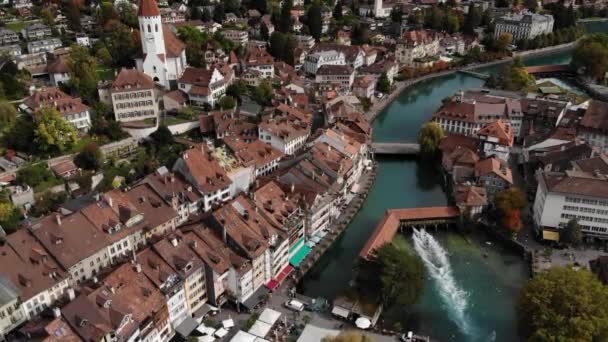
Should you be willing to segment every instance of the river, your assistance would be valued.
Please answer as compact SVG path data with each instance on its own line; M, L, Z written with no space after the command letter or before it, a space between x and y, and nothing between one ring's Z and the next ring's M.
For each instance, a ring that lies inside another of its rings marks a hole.
M455 286L462 291L462 296L450 296L451 290L431 272L427 272L423 297L414 307L387 313L387 319L398 321L404 329L431 336L436 341L517 341L514 306L518 291L527 278L526 266L521 258L495 243L487 244L490 239L482 236L465 237L452 232L440 231L431 233L445 255L451 271L449 275ZM447 199L442 186L442 177L438 172L414 159L381 158L379 162L379 171L374 185L369 193L366 201L345 232L309 272L301 282L300 289L306 295L313 297L322 296L331 300L342 290L347 287L352 277L352 268L360 250L387 208L435 206L447 205ZM453 74L422 82L405 91L377 117L373 125L375 141L415 141L418 130L441 104L442 99L458 91L482 86L483 81L463 74ZM529 65L558 64L569 63L571 53L563 52L541 57L532 57L523 61ZM412 236L399 237L405 247L415 252ZM500 65L478 69L484 73L498 72ZM460 314L454 308L465 307Z

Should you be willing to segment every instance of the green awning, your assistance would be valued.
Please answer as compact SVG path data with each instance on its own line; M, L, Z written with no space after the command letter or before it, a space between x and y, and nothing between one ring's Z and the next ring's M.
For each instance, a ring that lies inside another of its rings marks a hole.
M295 267L299 267L298 266L310 252L311 250L309 247L304 244L302 244L300 249L296 251L290 259L290 264Z

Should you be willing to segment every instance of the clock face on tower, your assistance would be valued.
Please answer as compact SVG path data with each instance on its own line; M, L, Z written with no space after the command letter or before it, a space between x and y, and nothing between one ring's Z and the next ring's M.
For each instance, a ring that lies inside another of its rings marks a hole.
M151 43L151 41L152 43L154 39L153 35L148 35L147 34L146 41Z

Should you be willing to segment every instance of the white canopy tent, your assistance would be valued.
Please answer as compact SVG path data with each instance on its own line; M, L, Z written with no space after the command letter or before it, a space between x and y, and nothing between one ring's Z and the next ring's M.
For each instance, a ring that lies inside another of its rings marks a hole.
M271 326L275 324L279 319L281 315L281 313L275 310L266 307L257 320L270 324Z
M234 323L233 319L228 319L223 321L222 320L222 324L223 328L228 330L233 327L234 327Z
M348 318L350 314L350 311L339 306L334 306L331 313L336 316L344 318Z
M270 331L272 327L270 324L257 320L249 330L249 333L262 338L266 337Z
M219 337L217 338L222 338L228 334L228 331L226 329L222 328L219 329L214 332L214 336Z
M201 324L195 329L198 331L202 334L204 335L213 336L213 335L215 332L217 330L211 327L208 327L203 324Z
M355 322L355 324L358 328L363 329L367 329L371 327L371 321L367 318L363 317L359 317Z
M229 341L234 342L256 342L256 336L246 332L242 331L238 331L236 335Z
M214 342L215 340L214 336L206 335L205 336L201 336L197 338L198 342Z

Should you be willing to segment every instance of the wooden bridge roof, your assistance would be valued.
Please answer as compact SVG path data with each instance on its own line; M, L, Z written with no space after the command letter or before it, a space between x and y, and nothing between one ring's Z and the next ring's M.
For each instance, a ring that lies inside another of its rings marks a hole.
M554 65L548 65L534 66L526 67L525 70L530 74L540 73L544 73L565 72L570 71L570 66L567 64L558 64Z
M376 249L386 243L391 242L400 226L401 221L411 221L431 219L445 219L458 217L460 213L457 207L426 207L424 208L392 209L387 210L384 216L378 224L370 237L367 241L360 253L360 257L366 258Z

